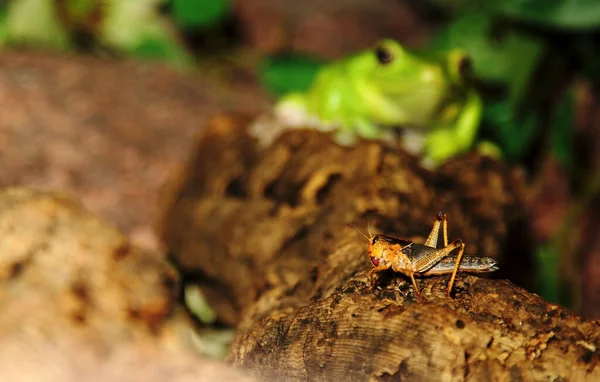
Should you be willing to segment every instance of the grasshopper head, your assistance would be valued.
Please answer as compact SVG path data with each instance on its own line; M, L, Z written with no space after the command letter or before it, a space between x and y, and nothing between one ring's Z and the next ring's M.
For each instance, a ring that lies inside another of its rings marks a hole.
M369 255L371 261L375 267L384 265L391 266L391 264L396 258L398 253L402 251L406 247L412 244L410 240L382 235L377 235L369 239L368 255Z
M377 267L382 266L391 266L391 262L389 258L390 250L393 250L393 245L401 243L410 243L407 241L402 239L394 238L383 235L378 235L372 236L369 230L369 237L348 223L348 226L352 228L368 240L369 244L368 249L368 254L373 266Z
M377 235L372 237L369 241L368 252L369 257L372 263L375 267L379 266L382 261L385 250L387 246L385 245L386 241L383 239L383 235Z

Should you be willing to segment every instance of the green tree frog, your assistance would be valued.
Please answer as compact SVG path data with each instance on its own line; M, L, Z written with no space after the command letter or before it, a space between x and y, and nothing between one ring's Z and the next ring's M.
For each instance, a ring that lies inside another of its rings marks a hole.
M469 60L463 52L457 50L441 55L426 55L409 52L394 40L386 39L379 42L375 48L325 66L318 72L309 90L305 93L291 93L281 99L275 107L276 114L297 124L316 124L324 130L335 130L336 142L343 144L351 144L359 137L370 139L382 139L397 127L409 128L408 131L418 132L420 139L417 150L424 151L424 156L436 164L471 148L476 136L482 112L482 102L476 90L468 85L466 76L469 70Z

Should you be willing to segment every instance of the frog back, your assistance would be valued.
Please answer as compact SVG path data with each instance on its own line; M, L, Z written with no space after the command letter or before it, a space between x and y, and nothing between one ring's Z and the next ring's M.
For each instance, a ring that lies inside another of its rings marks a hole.
M316 115L323 121L334 121L342 119L351 119L355 116L366 115L367 110L359 92L353 80L353 75L347 71L347 64L344 60L327 66L319 71L307 96L307 108L310 113Z

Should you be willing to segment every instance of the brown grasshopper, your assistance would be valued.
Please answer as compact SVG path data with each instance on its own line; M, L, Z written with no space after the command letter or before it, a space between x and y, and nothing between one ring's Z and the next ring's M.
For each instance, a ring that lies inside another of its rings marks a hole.
M452 274L448 287L447 295L450 296L456 275L459 270L474 273L485 273L494 271L498 269L496 261L489 257L463 256L465 245L459 238L448 245L447 226L447 218L445 212L439 212L436 216L432 229L424 245L418 244L406 239L379 235L372 236L369 231L369 237L356 230L369 240L368 255L374 267L369 273L370 285L374 287L374 274L391 268L395 271L409 276L417 295L421 295L414 276L426 276ZM444 248L437 249L440 226L442 226ZM457 249L459 250L457 255L450 254Z

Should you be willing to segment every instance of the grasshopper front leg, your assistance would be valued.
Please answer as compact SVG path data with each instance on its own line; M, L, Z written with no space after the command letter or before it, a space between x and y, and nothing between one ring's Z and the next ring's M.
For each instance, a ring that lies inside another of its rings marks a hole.
M374 284L374 279L375 273L377 273L386 270L390 268L390 265L380 265L376 267L371 269L369 273L370 287L371 290L374 289L375 283Z
M414 274L411 273L409 276L410 276L411 280L412 283L417 296L420 297L421 297L421 294L416 282L415 277L414 279Z

